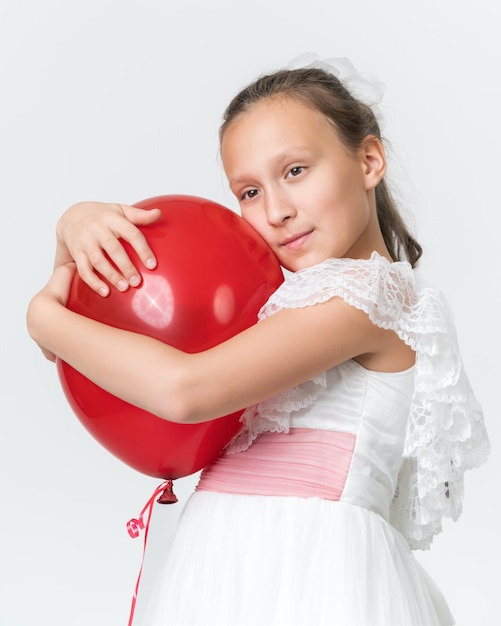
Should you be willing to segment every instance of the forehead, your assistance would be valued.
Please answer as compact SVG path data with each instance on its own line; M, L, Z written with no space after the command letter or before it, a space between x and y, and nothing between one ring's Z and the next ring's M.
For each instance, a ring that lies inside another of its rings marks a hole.
M223 136L223 141L226 136L237 128L253 128L271 123L281 125L294 124L299 121L303 124L316 126L319 125L326 126L332 129L335 127L330 120L321 113L301 100L293 97L281 95L276 95L263 99L253 104L233 120L227 128Z
M297 99L280 96L275 96L260 101L238 116L227 128L221 140L221 150L223 162L228 155L234 155L235 151L248 150L253 145L269 146L272 142L311 145L324 141L331 141L337 138L337 132L333 124L323 114Z

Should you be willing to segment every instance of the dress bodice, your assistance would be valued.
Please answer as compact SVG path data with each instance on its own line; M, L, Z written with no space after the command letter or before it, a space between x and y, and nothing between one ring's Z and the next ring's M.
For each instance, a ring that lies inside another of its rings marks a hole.
M341 500L363 506L376 512L389 520L390 508L396 489L399 471L401 467L408 417L414 390L414 368L399 372L391 373L368 370L352 359L326 371L326 384L319 392L315 403L295 411L290 417L290 428L309 428L321 430L333 430L351 433L356 436L356 443Z

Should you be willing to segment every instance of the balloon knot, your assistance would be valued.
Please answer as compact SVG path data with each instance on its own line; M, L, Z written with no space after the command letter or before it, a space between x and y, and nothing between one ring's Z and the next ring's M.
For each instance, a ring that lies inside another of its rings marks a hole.
M163 504L170 504L177 503L179 498L174 494L173 489L173 480L168 480L165 488L163 492L157 500L158 503Z

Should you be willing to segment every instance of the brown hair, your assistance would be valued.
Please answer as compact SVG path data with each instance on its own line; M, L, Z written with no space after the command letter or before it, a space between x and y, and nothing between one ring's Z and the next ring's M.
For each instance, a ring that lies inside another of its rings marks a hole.
M220 140L228 127L238 116L247 111L260 100L278 96L289 97L300 101L324 115L335 127L344 145L353 152L360 148L365 137L374 136L381 141L381 134L378 122L371 108L353 97L339 79L321 69L313 68L282 70L275 73L260 77L235 96L226 109L220 129ZM395 261L407 259L414 268L422 253L422 248L409 231L396 206L386 182L383 178L375 189L377 216L384 240L390 254Z

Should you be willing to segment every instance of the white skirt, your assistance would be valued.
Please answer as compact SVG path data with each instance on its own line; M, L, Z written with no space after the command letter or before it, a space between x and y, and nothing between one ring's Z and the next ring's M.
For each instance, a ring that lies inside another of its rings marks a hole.
M357 506L325 499L230 494L202 491L192 495L184 510L169 554L140 622L135 620L134 626L431 626L454 625L454 620L440 591L415 558L403 537L378 514Z

